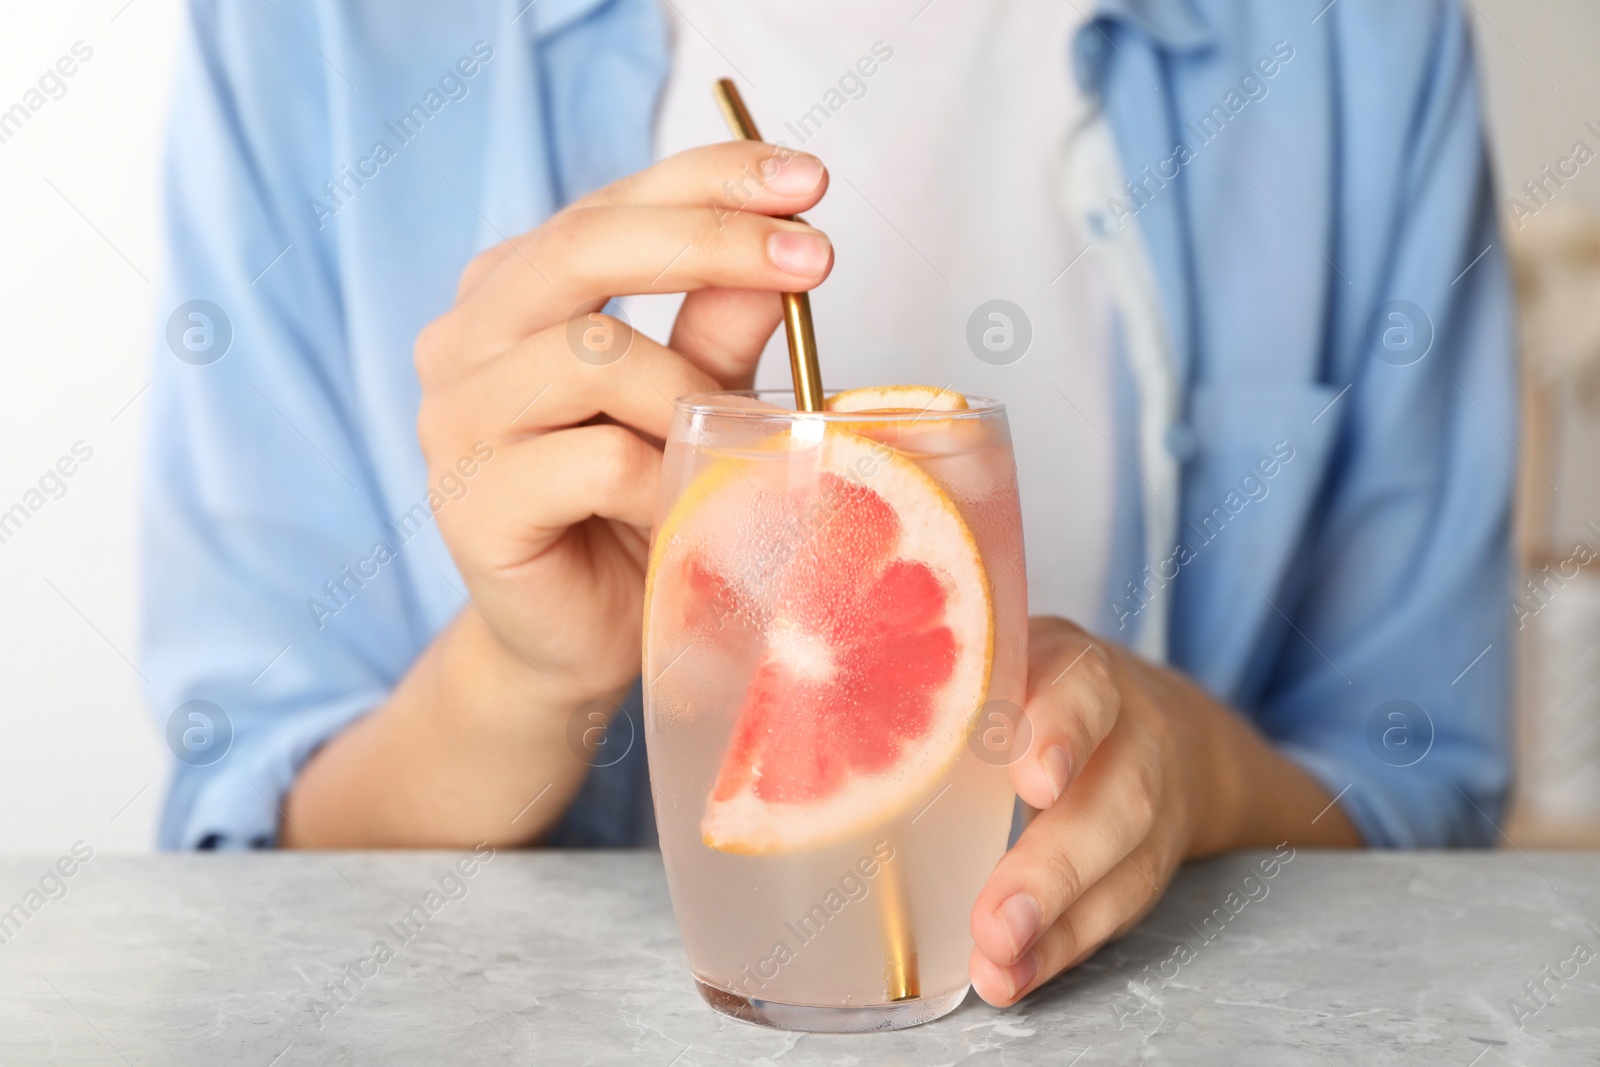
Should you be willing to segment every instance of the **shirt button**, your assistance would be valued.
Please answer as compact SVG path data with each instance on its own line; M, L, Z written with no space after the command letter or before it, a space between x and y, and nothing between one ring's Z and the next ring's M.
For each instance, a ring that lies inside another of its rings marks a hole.
M1199 441L1198 436L1192 427L1185 423L1174 423L1167 428L1165 439L1166 446L1169 452L1180 465L1189 464L1199 452Z

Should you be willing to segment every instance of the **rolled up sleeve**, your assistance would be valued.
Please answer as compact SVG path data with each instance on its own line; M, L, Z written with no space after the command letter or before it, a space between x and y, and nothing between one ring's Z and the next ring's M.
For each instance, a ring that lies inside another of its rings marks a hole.
M1456 4L1443 4L1428 83L1411 123L1406 184L1383 292L1349 319L1367 324L1335 347L1349 390L1331 410L1343 422L1323 507L1295 571L1302 577L1285 602L1299 637L1289 636L1256 718L1287 754L1323 783L1371 846L1486 845L1494 840L1509 786L1511 499L1517 456L1516 388L1511 287L1494 209L1466 25Z
M317 13L309 4L237 5L193 0L174 88L164 185L167 268L159 308L141 500L140 656L149 706L177 758L159 837L162 848L265 847L276 841L284 797L303 762L328 738L382 701L423 640L398 579L347 586L338 627L319 617L312 598L336 604L324 583L341 580L341 566L368 551L383 528L381 499L347 398L355 393L346 364L333 229L320 230L306 203L327 176L327 69L300 34L316 34ZM192 751L184 741L188 722L203 724L205 744Z

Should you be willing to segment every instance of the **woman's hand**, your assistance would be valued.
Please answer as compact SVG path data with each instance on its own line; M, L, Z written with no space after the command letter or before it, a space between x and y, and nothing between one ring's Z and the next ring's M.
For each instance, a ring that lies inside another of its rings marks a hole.
M659 491L661 448L673 414L671 399L687 393L749 386L759 353L783 316L778 292L811 290L829 274L833 255L827 238L806 224L775 218L811 208L827 190L827 173L816 158L762 143L724 143L685 152L583 198L533 230L483 253L464 270L453 309L424 328L414 351L422 398L417 431L432 483L471 472L470 490L437 513L440 532L467 587L470 603L425 650L385 704L332 739L302 769L285 807L283 843L324 847L507 844L534 840L558 819L590 768L567 730L574 714L613 704L637 674L648 532ZM599 313L609 297L652 292L687 292L668 344L662 345Z
M1153 907L1183 860L1230 848L1274 845L1281 841L1329 845L1359 845L1355 831L1336 806L1317 818L1332 799L1318 783L1278 753L1246 723L1185 678L1058 618L1031 619L1029 692L1026 713L1033 732L1029 750L1010 770L1018 795L1039 812L990 877L974 906L971 923L975 944L968 969L978 994L995 1006L1008 1006L1123 933Z
M725 143L685 152L577 201L531 232L487 251L465 269L454 308L422 331L414 356L423 392L417 432L432 476L438 477L485 440L496 450L464 500L439 513L440 531L482 616L511 651L575 704L625 687L637 674L648 531L659 490L660 450L672 417L671 399L688 393L749 386L757 359L782 316L778 291L812 289L831 269L831 245L818 230L774 217L811 208L826 191L826 172L816 158L765 144ZM689 292L667 346L597 313L609 298L623 294Z

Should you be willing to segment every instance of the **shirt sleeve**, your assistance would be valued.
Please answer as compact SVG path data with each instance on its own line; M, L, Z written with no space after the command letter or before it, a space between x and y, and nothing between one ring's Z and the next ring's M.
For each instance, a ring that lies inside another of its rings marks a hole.
M1257 717L1270 737L1329 789L1370 846L1416 847L1493 843L1508 791L1511 555L1510 509L1518 433L1511 291L1487 163L1467 26L1456 3L1442 4L1428 78L1405 135L1404 188L1384 291L1349 319L1358 327L1335 343L1342 380L1350 385L1328 414L1343 419L1324 505L1296 572L1302 577L1284 604L1293 622ZM1350 131L1349 153L1392 152ZM1359 78L1361 57L1346 59L1345 78Z
M344 578L340 566L369 550L382 523L381 498L349 400L356 392L346 357L334 226L321 230L307 204L328 178L327 95L343 85L317 49L318 14L310 3L238 4L191 0L179 52L163 183L167 266L158 313L140 510L140 657L149 706L177 759L158 838L163 848L264 847L276 841L283 798L303 762L329 737L381 701L422 643L397 579L367 583L351 603L358 624L323 627L308 602Z

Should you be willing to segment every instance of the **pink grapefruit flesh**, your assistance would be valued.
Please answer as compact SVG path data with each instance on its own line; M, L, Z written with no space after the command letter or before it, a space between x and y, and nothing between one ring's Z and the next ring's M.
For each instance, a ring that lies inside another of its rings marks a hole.
M737 640L726 620L738 619L740 632L754 631L754 667L701 821L702 838L713 848L738 853L791 852L822 845L888 821L935 783L959 754L987 688L994 634L988 579L971 532L950 498L936 481L890 446L833 426L815 444L791 445L781 480L713 467L685 493L657 536L650 585L665 581L694 593L676 598L673 623L703 642Z

